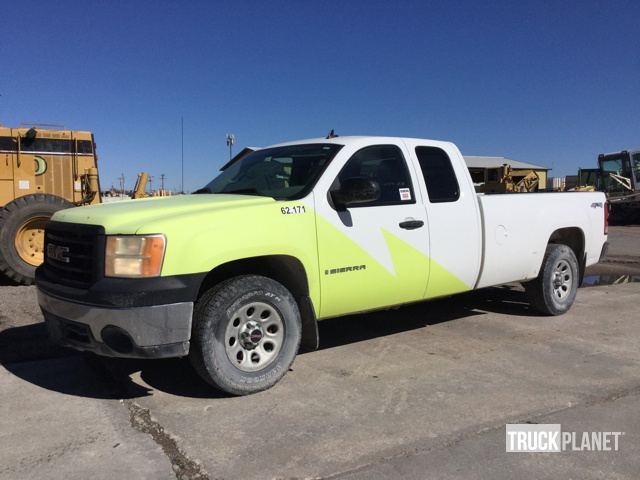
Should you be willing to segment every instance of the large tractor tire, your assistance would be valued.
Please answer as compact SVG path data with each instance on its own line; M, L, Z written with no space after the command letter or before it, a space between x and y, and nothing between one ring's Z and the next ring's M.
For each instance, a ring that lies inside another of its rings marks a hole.
M35 269L44 261L44 226L54 213L62 209L69 208L74 205L60 197L46 194L32 194L15 199L0 210L0 272L5 274L9 278L19 283L30 285L34 283Z

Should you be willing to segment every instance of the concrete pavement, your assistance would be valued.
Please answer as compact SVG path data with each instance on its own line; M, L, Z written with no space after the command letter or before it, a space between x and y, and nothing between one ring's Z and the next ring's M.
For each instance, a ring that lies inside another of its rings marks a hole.
M387 478L402 475L415 478L520 478L526 473L537 478L637 478L640 462L635 454L640 445L638 420L640 379L640 324L637 320L640 284L582 288L571 312L563 317L540 317L533 312L518 288L495 288L395 310L326 321L321 324L322 349L301 355L281 384L271 390L240 399L217 396L192 373L186 361L139 362L86 360L83 356L47 345L41 325L11 326L0 333L0 357L5 370L1 375L0 478L208 478L297 478L320 477ZM504 424L523 421L547 422L553 419L576 430L626 428L620 452L541 454L504 454Z
M125 405L113 397L107 386L76 356L49 360L12 364L0 370L0 388L2 395L0 412L0 479L101 479L126 478L165 479L175 478L171 463L163 453L161 447L145 434L131 427L129 411ZM92 399L84 395L88 390L93 393Z

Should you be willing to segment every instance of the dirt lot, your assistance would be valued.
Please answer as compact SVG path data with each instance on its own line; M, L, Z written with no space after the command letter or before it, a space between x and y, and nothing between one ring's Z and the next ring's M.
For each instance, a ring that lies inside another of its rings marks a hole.
M596 286L580 289L575 306L565 317L540 317L533 312L518 287L494 288L387 312L330 320L321 323L321 349L299 356L286 378L274 389L246 398L229 398L216 395L194 376L186 361L104 361L50 345L36 305L34 288L0 285L0 478L110 479L115 478L271 478L309 477L372 478L638 478L640 438L640 283L625 283L640 278L640 227L614 227L611 234L610 261L591 269L585 283ZM567 452L556 454L505 454L505 423L561 423L564 431L624 431L618 452Z

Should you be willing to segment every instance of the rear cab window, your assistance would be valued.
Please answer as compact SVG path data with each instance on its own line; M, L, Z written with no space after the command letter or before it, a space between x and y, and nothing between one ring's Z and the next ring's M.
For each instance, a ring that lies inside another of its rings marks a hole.
M445 151L438 147L416 146L415 151L425 183L430 203L435 203L456 202L460 197L460 187L450 159Z

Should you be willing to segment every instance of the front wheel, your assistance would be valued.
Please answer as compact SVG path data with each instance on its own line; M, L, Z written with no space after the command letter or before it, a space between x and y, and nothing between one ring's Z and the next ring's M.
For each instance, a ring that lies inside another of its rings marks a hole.
M574 302L578 288L579 276L578 262L572 248L562 244L548 244L539 275L536 279L525 284L525 288L532 305L543 314L550 315L560 315L566 313Z
M293 296L283 285L269 278L255 275L247 275L232 278L206 291L197 302L194 311L192 339L190 351L190 360L198 374L208 383L220 390L235 395L244 395L262 391L276 384L287 372L297 354L301 338L301 319L297 304Z

